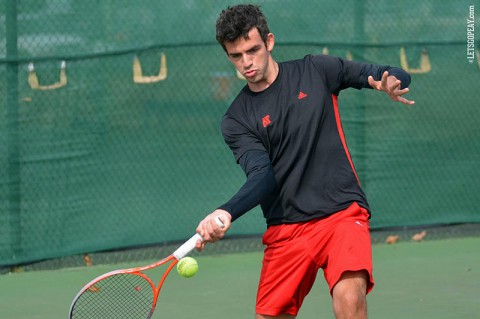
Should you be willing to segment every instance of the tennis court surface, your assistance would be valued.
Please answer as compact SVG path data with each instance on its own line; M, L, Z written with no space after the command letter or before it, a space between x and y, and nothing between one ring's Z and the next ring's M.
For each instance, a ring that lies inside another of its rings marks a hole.
M369 296L369 318L477 318L480 311L479 295L480 291L480 237L469 238L443 239L418 242L408 241L390 245L384 244L374 244L373 249L376 286ZM233 254L223 254L210 256L194 255L200 264L200 271L194 278L186 279L174 273L168 277L161 292L154 318L222 318L227 317L233 319L253 318L256 287L262 256L262 251ZM0 318L31 319L48 319L67 318L70 302L82 286L95 277L103 273L114 269L141 265L142 262L130 262L126 264L68 268L44 271L30 271L0 275ZM333 318L327 287L320 273L316 283L297 318Z

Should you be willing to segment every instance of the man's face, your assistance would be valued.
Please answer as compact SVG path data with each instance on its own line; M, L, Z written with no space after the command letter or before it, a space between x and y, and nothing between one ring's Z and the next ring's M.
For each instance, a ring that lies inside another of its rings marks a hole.
M267 37L266 44L262 39L257 29L258 28L252 28L248 34L248 38L241 37L232 42L226 42L225 45L226 51L229 59L240 73L245 77L251 90L254 91L261 91L267 88L275 79L277 74L273 65L273 61L270 52L273 48L274 42L274 36L270 33Z

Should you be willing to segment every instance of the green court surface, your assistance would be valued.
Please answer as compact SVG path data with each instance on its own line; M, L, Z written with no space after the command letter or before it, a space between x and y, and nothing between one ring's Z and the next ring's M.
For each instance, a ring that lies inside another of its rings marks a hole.
M480 311L480 237L474 238L450 239L419 242L403 242L391 245L376 243L373 247L374 261L375 288L369 296L369 318L478 318ZM199 274L187 280L172 272L165 283L153 318L227 318L236 319L253 318L255 295L262 254L261 252L210 256L196 256L200 266ZM83 285L100 274L118 268L136 266L141 264L97 266L81 268L70 268L53 271L36 271L0 275L0 319L48 319L67 318L70 302ZM327 286L323 281L323 277L320 273L315 284L297 318L333 318ZM154 272L153 277L158 277L158 272Z

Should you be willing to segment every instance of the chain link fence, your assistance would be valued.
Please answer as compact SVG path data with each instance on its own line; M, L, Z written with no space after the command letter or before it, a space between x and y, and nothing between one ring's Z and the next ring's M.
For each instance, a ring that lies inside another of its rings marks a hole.
M155 1L0 0L0 130L0 265L16 265L98 251L170 243L189 237L202 217L230 198L243 183L244 177L222 139L219 126L222 115L239 90L245 85L215 40L215 22L221 10L235 2L209 0ZM307 54L329 54L355 60L402 67L412 74L410 99L417 101L413 108L392 103L386 96L369 90L346 90L340 94L339 105L349 147L371 205L373 230L480 222L480 212L477 207L480 153L479 107L480 71L478 44L468 52L468 22L480 7L475 1L308 1L256 1L261 5L276 39L274 54L277 61L301 58ZM229 233L230 237L262 234L265 228L260 209L255 209L235 223Z

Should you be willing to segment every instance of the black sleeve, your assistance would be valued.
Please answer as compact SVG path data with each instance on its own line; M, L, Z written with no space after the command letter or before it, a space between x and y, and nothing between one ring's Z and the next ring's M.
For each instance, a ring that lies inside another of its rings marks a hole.
M371 76L377 81L381 80L382 75L386 71L388 71L390 75L393 75L402 82L401 88L406 88L410 83L410 75L402 69L385 65L380 65L346 60L338 57L323 55L319 55L317 56L313 56L312 61L321 74L324 74L327 85L331 90L332 93L338 95L341 90L351 87L356 89L367 88L372 88L368 83L368 77Z
M251 150L244 153L239 160L239 163L248 178L245 183L233 197L226 203L220 206L219 209L225 210L231 214L233 221L237 219L244 214L262 202L276 187L276 181L270 159L267 152L258 150Z
M262 142L255 133L250 130L247 124L238 119L243 118L243 115L235 113L231 114L227 113L222 119L221 128L224 140L232 152L237 162L248 150L257 150L266 152L265 148Z

